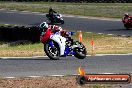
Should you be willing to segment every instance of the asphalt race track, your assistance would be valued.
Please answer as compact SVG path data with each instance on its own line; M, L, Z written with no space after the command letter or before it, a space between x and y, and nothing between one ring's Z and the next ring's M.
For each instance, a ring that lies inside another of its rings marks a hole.
M20 58L16 59L11 58L7 59L0 59L0 76L9 77L16 76L14 77L31 76L37 76L54 75L68 75L79 74L77 73L77 69L80 65L81 66L85 69L87 73L132 73L132 55L109 55L111 56L107 55L109 56L89 56L83 60L77 59L74 57L70 57L62 58L59 60L49 60L49 58L48 57L30 58L24 58L26 59Z
M122 22L121 21L117 21L103 20L93 19L83 18L75 17L65 16L64 18L65 24L60 26L64 27L62 28L65 29L75 31L80 30L88 32L102 33L113 34L120 35L124 35L131 36L132 34L132 30L126 30L123 26ZM16 11L12 11L0 10L0 23L9 24L13 24L24 25L28 26L37 25L44 21L47 21L48 22L44 14L40 13L23 12Z
M86 71L88 73L132 73L132 55L111 55L109 56L88 56L87 58L83 60L77 59L73 57L69 57L63 58L59 60L49 60L49 58L48 57L36 58L24 58L26 59L21 58L15 59L16 58L2 59L1 57L0 62L0 76L10 77L11 76L35 76L54 75L69 75L78 74L77 72L77 68L81 65ZM76 31L80 30L88 32L104 33L111 34L124 35L131 36L132 34L132 30L125 30L121 22L119 21L115 21L101 20L84 18L74 17L64 17L65 23L64 25L60 25L65 29L72 30L72 31ZM0 24L13 24L29 26L37 25L44 21L47 21L45 15L38 13L23 12L15 11L10 11L0 10Z

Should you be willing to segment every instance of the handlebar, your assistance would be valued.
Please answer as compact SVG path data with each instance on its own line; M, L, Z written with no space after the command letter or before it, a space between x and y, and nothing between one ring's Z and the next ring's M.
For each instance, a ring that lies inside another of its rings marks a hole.
M75 34L75 32L68 32L68 35L71 36Z

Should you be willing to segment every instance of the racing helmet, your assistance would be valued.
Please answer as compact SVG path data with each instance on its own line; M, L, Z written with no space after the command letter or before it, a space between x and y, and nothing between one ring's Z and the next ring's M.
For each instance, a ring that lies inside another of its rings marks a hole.
M125 13L124 16L127 17L130 15L127 13Z
M48 28L48 24L46 22L42 22L39 26L40 29L47 29Z
M62 27L57 28L61 31L63 30Z
M53 25L53 29L56 30L60 30L58 31L64 30L59 26Z
M59 30L59 26L53 25L52 26L52 30Z

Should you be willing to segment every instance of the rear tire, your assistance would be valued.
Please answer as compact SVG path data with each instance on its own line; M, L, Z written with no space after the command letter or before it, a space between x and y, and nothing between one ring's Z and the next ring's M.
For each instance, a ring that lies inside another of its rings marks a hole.
M124 24L124 26L128 31L129 27L127 24Z
M44 45L44 50L47 56L52 60L58 60L60 56L60 53L58 45L56 42L49 40L51 41L47 41ZM53 42L53 48L48 44L51 42Z
M46 17L49 18L49 14L46 14Z
M86 56L87 52L85 47L82 43L77 41L78 44L82 46L81 48L79 47L75 48L74 51L75 52L74 56L79 59L84 59Z

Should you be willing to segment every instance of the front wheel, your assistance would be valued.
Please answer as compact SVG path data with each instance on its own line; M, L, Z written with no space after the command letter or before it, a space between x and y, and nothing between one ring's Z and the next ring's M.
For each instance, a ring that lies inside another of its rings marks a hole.
M60 53L59 48L57 43L53 41L47 41L44 45L44 50L46 54L50 59L54 60L58 60L60 56Z
M76 44L78 47L77 46L74 50L75 53L74 56L79 59L84 59L86 56L87 52L85 47L82 43L77 41Z

